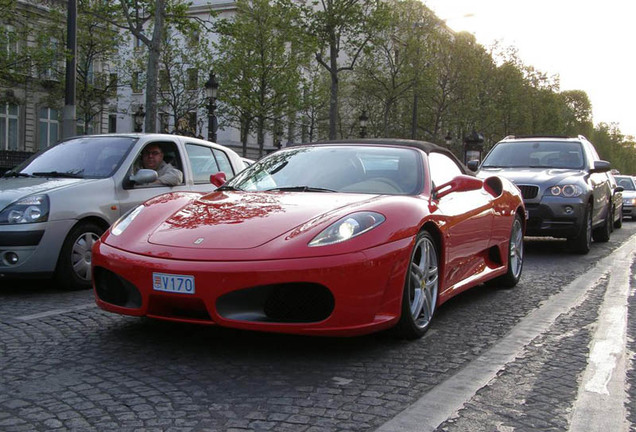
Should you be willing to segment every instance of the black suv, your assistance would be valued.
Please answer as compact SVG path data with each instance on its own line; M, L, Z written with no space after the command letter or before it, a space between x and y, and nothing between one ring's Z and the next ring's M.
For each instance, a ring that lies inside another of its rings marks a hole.
M526 236L549 236L567 239L571 247L575 252L584 254L589 252L592 240L599 242L608 242L614 224L613 189L609 179L610 163L600 159L592 143L582 136L576 137L560 137L544 136L522 137L508 136L494 146L487 155L479 168L477 176L484 177L499 175L512 180L521 191L528 214Z

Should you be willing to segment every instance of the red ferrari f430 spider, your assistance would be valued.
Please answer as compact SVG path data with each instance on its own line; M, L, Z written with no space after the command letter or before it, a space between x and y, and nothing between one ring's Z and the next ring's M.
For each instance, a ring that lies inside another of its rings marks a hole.
M476 178L446 149L424 141L374 140L327 142L287 147L262 158L211 193L177 192L158 196L133 209L114 224L94 246L92 258L94 288L98 307L115 313L252 330L311 335L354 336L392 328L405 339L416 339L426 332L439 305L470 287L489 281L506 288L516 285L522 273L525 211L520 192L512 182L496 176L484 179ZM212 181L218 186L222 181L217 174Z

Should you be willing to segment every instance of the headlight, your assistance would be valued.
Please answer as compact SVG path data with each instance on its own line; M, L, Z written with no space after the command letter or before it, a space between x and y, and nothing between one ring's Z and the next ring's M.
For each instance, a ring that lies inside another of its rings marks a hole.
M116 221L111 230L111 233L116 236L120 235L130 224L137 216L143 209L144 207L143 205L139 205L120 218L118 221Z
M624 198L623 200L623 204L626 205L631 206L635 206L636 204L636 198Z
M584 192L580 186L572 184L567 184L565 185L559 185L551 187L548 191L548 194L552 196L559 196L568 198L580 196Z
M309 244L310 247L330 245L348 240L364 233L378 226L385 221L385 217L379 213L373 212L359 212L347 216L334 223L317 235Z
M19 200L11 204L0 212L0 224L18 224L43 222L48 220L49 210L49 199L47 195L33 195Z

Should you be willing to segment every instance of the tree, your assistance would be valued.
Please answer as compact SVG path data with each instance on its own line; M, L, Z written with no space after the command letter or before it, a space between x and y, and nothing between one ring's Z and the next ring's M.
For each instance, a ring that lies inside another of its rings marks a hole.
M199 38L197 33L192 33L188 35L182 35L175 32L171 36L167 37L160 55L159 90L158 94L160 109L172 114L174 124L178 125L180 119L188 119L192 112L196 112L205 105L204 89L201 83L206 80L209 66L212 62L212 53L210 47ZM189 131L193 134L200 134L201 130L196 130L198 125L191 125L195 130Z
M337 135L338 113L339 81L341 72L353 70L356 62L361 54L375 34L383 29L387 24L387 16L388 6L380 0L321 0L319 9L311 10L307 15L307 27L311 29L318 42L319 51L315 53L315 57L318 62L330 75L331 80L329 110L329 139L335 139Z
M183 0L119 0L119 2L98 2L103 8L93 13L97 18L117 27L129 31L133 37L148 49L145 71L145 104L146 112L144 128L146 132L157 132L156 122L158 109L157 105L159 68L162 45L165 40L165 34L166 28L174 27L182 33L188 33L194 30L200 23L186 15L190 4Z
M237 0L237 12L233 20L219 20L216 27L220 37L217 46L220 53L216 68L223 83L223 93L220 99L224 104L223 114L229 123L240 127L244 155L246 151L247 137L252 130L256 131L258 145L262 156L266 130L276 133L282 126L283 117L291 111L296 111L300 105L302 69L309 61L309 53L313 51L312 41L300 25L301 8L291 0L252 0Z

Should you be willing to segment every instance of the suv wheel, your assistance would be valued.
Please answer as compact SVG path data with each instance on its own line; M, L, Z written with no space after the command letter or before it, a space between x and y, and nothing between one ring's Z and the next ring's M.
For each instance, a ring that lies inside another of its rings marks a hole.
M586 254L591 250L592 234L592 207L589 203L585 209L584 216L577 236L572 238L568 238L568 243L575 253L582 254Z
M611 209L608 208L605 219L603 225L598 228L594 229L593 234L593 238L595 242L605 242L609 241L611 233L612 222Z

